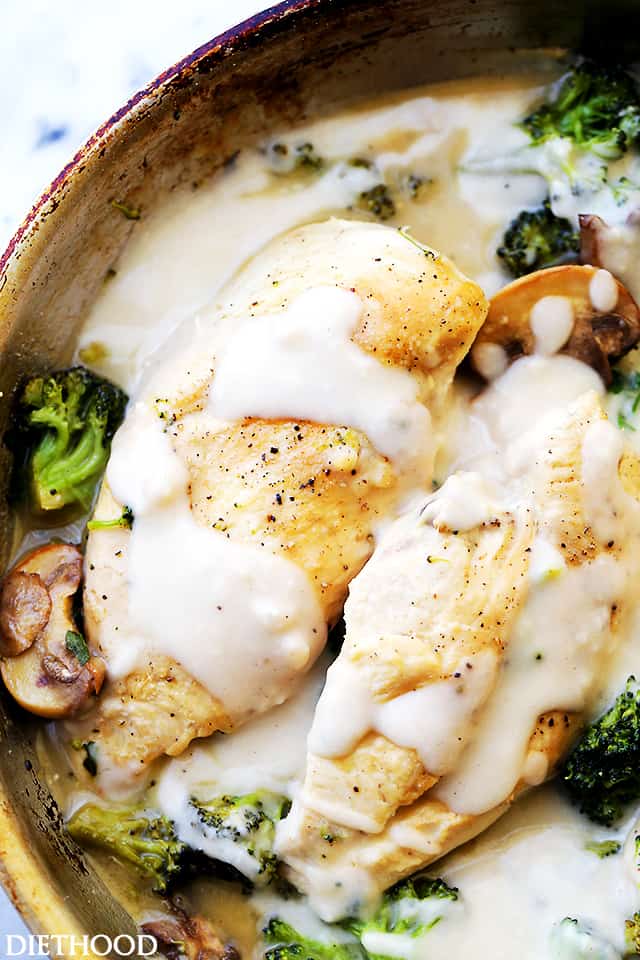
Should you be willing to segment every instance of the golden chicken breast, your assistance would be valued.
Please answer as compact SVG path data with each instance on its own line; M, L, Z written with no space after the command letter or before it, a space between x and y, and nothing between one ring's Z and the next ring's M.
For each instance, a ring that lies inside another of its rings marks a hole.
M324 646L326 630L340 615L349 583L371 555L377 524L394 513L409 490L429 487L438 438L437 419L455 371L487 314L484 294L445 259L396 230L375 224L333 220L298 229L273 243L230 283L210 317L199 318L188 342L174 342L144 381L116 439L87 543L84 603L87 632L107 662L108 680L96 714L90 718L92 737L109 761L130 773L163 754L178 755L193 738L232 729L252 715L284 700ZM111 524L127 506L134 514L133 526Z
M353 580L345 609L346 635L343 648L328 676L311 731L304 785L280 831L278 846L294 885L308 893L320 915L332 921L480 832L504 812L521 791L546 779L566 752L597 691L604 663L615 647L619 621L633 601L630 546L639 529L638 458L623 450L622 434L607 421L594 391L523 436L500 485L476 473L455 473L426 503L393 523L362 572Z

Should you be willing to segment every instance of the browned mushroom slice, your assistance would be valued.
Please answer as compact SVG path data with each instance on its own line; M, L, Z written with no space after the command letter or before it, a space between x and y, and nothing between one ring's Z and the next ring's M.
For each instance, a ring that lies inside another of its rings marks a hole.
M198 914L190 916L181 909L176 909L176 914L143 923L141 930L155 938L158 951L169 960L177 960L185 957L189 960L240 960L240 953L230 944L224 944L209 921Z
M583 264L590 264L610 270L620 281L626 285L633 296L640 302L640 278L637 267L640 256L640 209L634 209L622 224L610 225L597 215L579 215L580 233L580 259Z
M47 625L51 611L51 600L49 592L38 574L15 570L5 578L0 593L0 656L15 656L27 650Z
M32 713L49 718L67 717L77 713L102 686L105 670L103 661L90 653L83 638L78 632L73 616L73 598L79 589L82 573L82 555L77 547L66 544L52 544L30 552L7 576L0 591L0 625L3 659L0 669L6 687L17 702Z
M593 367L608 385L612 380L610 362L619 359L640 340L640 310L626 288L609 274L593 266L583 265L565 265L538 271L515 281L498 292L491 301L488 316L477 337L471 352L473 367L488 380L515 359L536 352L536 342L532 314L540 302L552 297L557 316L559 338L556 351L570 355ZM568 317L565 337L559 329ZM557 311L564 303L566 311ZM550 314L551 324L556 321Z
M603 240L610 228L606 222L599 216L590 214L583 214L579 216L580 236L580 259L582 264L604 267L602 246Z
M631 212L623 225L611 226L599 216L591 214L579 214L580 238L580 259L583 264L605 267L617 275L619 270L613 265L613 261L625 272L636 265L640 248L640 209L636 209Z

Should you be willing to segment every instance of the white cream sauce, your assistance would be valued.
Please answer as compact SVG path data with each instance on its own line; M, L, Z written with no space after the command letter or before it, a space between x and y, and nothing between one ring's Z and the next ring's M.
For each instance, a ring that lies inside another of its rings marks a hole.
M614 836L624 840L628 828L625 824L617 834L604 831L578 816L552 786L546 786L519 801L510 812L478 839L450 856L437 867L448 883L459 886L464 913L459 921L438 924L422 941L421 958L457 958L467 955L470 945L492 960L513 960L514 955L525 960L553 959L551 941L555 929L565 917L578 918L608 944L615 958L624 945L624 922L638 907L638 893L632 874L620 854L602 859L585 847L587 843ZM567 952L561 960L573 960L573 953Z
M264 789L291 797L297 788L305 766L307 737L313 714L331 659L329 654L323 654L308 674L305 684L285 703L251 720L232 735L219 734L193 745L178 758L167 760L158 779L156 799L165 813L178 821L180 807L189 795L205 798L218 794L242 795Z
M493 521L502 508L495 491L491 489L491 483L479 473L462 471L451 475L440 490L426 503L421 512L421 522L430 524L436 529L442 531L467 531Z
M620 596L623 585L616 563L604 557L578 568L565 570L533 588L510 639L505 668L497 687L474 730L472 743L453 773L436 787L435 794L457 812L480 814L500 804L525 774L525 762L529 741L538 717L551 710L583 711L588 704L611 641L609 622L612 599ZM545 768L541 777L536 770L534 782L539 782L548 772Z
M472 350L473 361L476 368L483 378L489 381L494 379L498 376L505 372L509 364L509 359L506 352L502 346L495 343L486 342L475 345Z
M378 704L362 681L357 668L346 662L336 662L329 671L309 737L309 750L321 756L338 757L350 752L369 730L375 730L400 745L416 749L430 772L441 775L453 768L466 742L470 723L478 706L486 697L494 675L495 657L488 653L464 658L451 677ZM372 827L361 822L348 824L369 831ZM324 807L320 812L330 816ZM315 799L312 806L318 809Z
M590 282L589 290L591 303L595 310L605 313L615 310L618 300L618 286L616 281L610 272L604 269L600 269L594 275Z
M487 138L471 145L461 159L462 168L472 174L499 179L506 175L527 180L536 175L545 182L544 197L548 194L552 211L556 216L568 219L577 229L580 214L591 214L599 217L616 230L632 223L640 204L640 158L636 151L630 151L620 158L607 163L594 153L582 149L568 138L553 138L533 146L526 131L515 129L509 139L497 142ZM627 238L632 244L637 243L637 230L634 238Z
M603 545L620 538L624 539L637 535L634 526L635 505L625 492L620 482L612 482L612 477L617 477L617 468L626 448L623 435L607 421L600 420L590 424L585 435L582 447L582 468L584 497L586 516L595 535ZM631 521L631 530L624 528Z
M490 385L467 409L467 416L460 418L448 444L448 463L442 467L448 473L464 470L481 471L483 476L492 478L498 483L504 483L505 468L510 472L517 469L517 463L527 463L527 447L531 436L529 429L536 425L544 430L544 423L554 418L584 394L594 390L599 396L604 397L604 387L600 378L591 368L568 356L560 355L548 357L533 355L518 360Z
M187 471L173 447L156 412L143 401L138 400L115 437L106 476L116 499L132 508L135 518L128 550L128 611L130 624L126 639L120 635L108 660L111 676L130 670L133 658L139 662L154 651L172 657L221 701L231 716L242 716L283 702L295 678L314 661L326 641L326 623L310 582L298 565L257 545L232 541L222 532L199 525L190 511ZM122 663L119 649L125 650Z
M213 415L230 421L255 415L267 419L294 418L338 425L347 425L363 432L378 450L403 469L421 470L426 477L433 454L430 414L417 397L417 383L407 370L384 365L350 339L363 311L363 302L355 292L336 287L315 287L304 292L286 309L274 316L251 317L241 323L227 342L217 361L215 377L209 395L209 408Z
M537 301L530 313L530 326L534 336L535 352L547 356L557 353L566 343L570 338L574 325L574 315L572 303L568 297L551 295L544 297Z

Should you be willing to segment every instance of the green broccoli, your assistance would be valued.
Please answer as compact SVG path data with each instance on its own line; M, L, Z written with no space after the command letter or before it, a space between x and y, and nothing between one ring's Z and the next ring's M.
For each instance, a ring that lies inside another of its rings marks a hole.
M191 804L196 812L205 836L216 844L210 848L221 861L229 863L249 879L261 885L269 883L276 871L277 861L273 851L276 823L285 816L289 808L289 802L285 797L264 791L242 796L221 796L208 801L191 798Z
M91 519L87 524L87 529L90 531L102 529L123 528L130 529L133 525L133 521L134 517L133 512L128 506L124 506L121 516L112 519L106 520Z
M612 382L608 389L610 393L616 395L618 399L616 404L617 410L616 422L619 428L636 432L638 411L640 407L640 373L636 370L625 372L619 369L614 369ZM610 420L615 418L610 412Z
M602 840L600 841L590 841L585 844L585 849L589 852L593 853L601 859L605 859L618 854L622 848L622 844L618 841L612 840Z
M621 816L627 804L640 799L640 691L634 677L630 677L625 688L608 711L588 728L568 758L561 772L562 779L574 801L579 804L581 811L598 823L609 826Z
M119 387L81 367L75 367L46 376L35 376L26 383L19 399L15 436L16 453L21 456L34 506L40 511L54 511L70 505L88 510L91 505L96 485L106 465L112 436L122 420L128 397Z
M207 843L185 842L178 837L173 823L164 816L145 807L106 807L94 804L84 805L68 822L69 833L80 842L101 847L118 859L131 863L144 875L154 879L154 889L162 892L181 875L198 868L220 869L221 865L228 865L254 883L264 885L272 880L278 867L273 848L276 822L287 813L289 801L266 790L249 795L237 797L221 797L205 802L191 798L190 804L196 815L190 827L200 831Z
M497 254L514 278L566 259L579 251L579 234L573 228L569 220L555 216L551 209L549 201L547 200L535 210L524 210L512 221L505 233Z
M396 212L396 207L391 192L386 184L379 183L360 194L358 204L361 208L370 212L379 219L384 221L394 216Z
M265 960L320 960L366 960L367 955L357 941L344 941L344 939L329 940L325 942L317 941L309 938L297 931L287 923L277 918L272 918L263 930L263 936L265 941L269 946L264 955Z
M475 174L536 174L547 180L551 211L561 218L568 217L577 229L577 213L590 213L605 217L609 223L616 221L615 210L620 207L620 223L629 215L626 207L637 205L640 183L611 163L632 150L636 155L640 140L640 98L634 79L624 71L585 62L571 69L559 84L554 85L546 101L517 124L523 132L522 143L507 152L469 156L461 169ZM560 253L574 253L575 241L569 229L561 231ZM537 251L526 239L521 245L532 261ZM517 250L516 265L520 265L522 256ZM524 265L529 262L524 254Z
M360 939L363 947L372 960L382 960L386 955L397 956L397 948L394 944L394 936L401 935L417 938L424 935L443 919L453 903L458 901L458 889L449 886L440 878L435 879L422 874L417 874L391 887L384 895L381 904L373 915L365 920L348 918L343 925Z
M368 919L348 918L337 925L327 925L327 941L312 940L292 928L289 924L278 918L272 918L263 931L265 942L270 945L265 955L266 960L290 960L297 957L306 960L385 960L399 956L397 936L419 938L430 930L445 916L451 904L458 900L458 890L447 885L443 880L430 878L421 873L395 885L385 893L377 910ZM343 938L345 931L357 938L349 942ZM341 936L334 935L339 928Z
M592 62L583 62L575 67L566 75L547 101L537 108L522 121L522 125L535 145L556 137L566 138L607 160L616 159L640 141L640 98L634 80L621 69L598 65Z
M625 941L627 949L626 956L633 956L640 955L640 911L634 914L632 918L628 919L625 924Z
M309 168L315 171L321 170L324 166L325 162L323 158L317 154L313 145L309 141L298 145L294 148L295 164L297 168Z
M186 847L177 837L172 822L165 817L141 808L109 808L90 803L83 806L68 821L67 828L74 839L83 844L100 847L118 858L133 865L142 875L151 879L155 892L164 893L177 878L183 869Z
M304 142L290 146L282 142L275 142L268 147L267 155L275 172L286 174L298 171L310 173L320 173L326 166L326 160L317 153L313 144L309 142Z
M621 960L620 954L610 943L602 938L590 928L577 920L572 918L566 918L553 929L551 936L551 950L550 955L553 960Z

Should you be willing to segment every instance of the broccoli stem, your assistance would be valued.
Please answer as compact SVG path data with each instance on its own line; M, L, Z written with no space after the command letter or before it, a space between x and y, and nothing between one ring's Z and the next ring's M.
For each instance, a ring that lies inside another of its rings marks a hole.
M360 943L353 941L344 942L343 938L325 942L312 939L296 931L292 926L278 918L272 918L263 930L264 941L270 946L265 953L265 960L292 960L296 958L300 960L366 960L367 956Z

